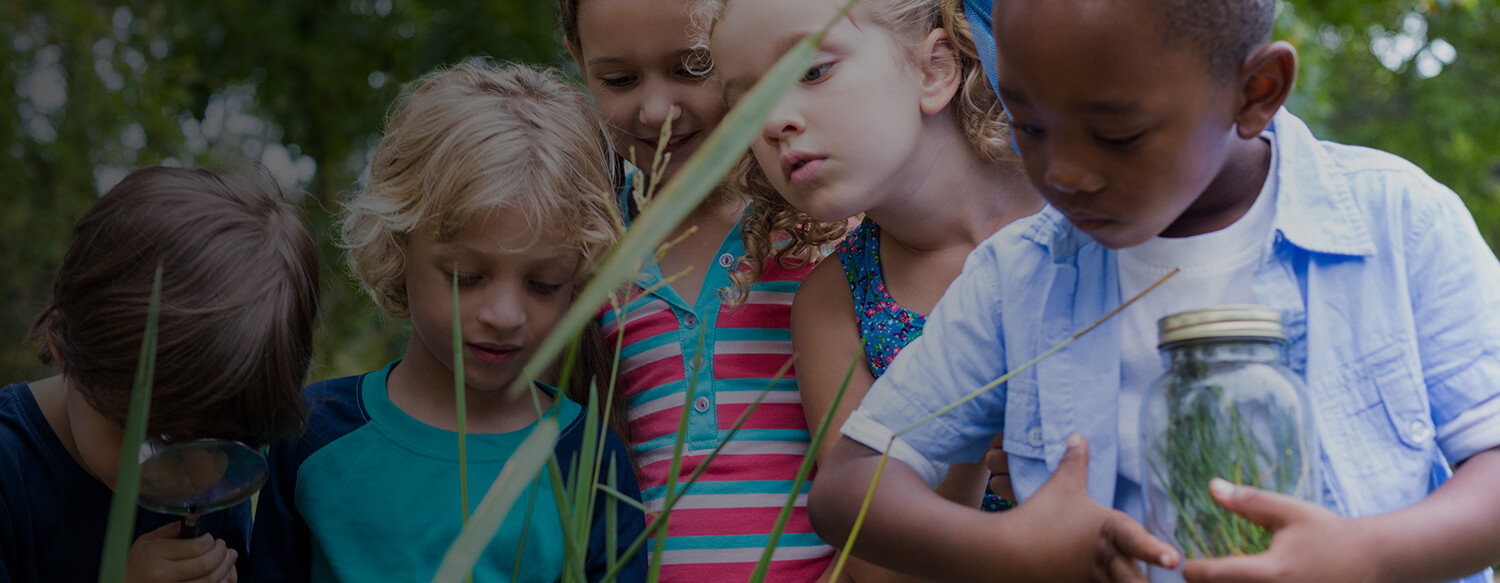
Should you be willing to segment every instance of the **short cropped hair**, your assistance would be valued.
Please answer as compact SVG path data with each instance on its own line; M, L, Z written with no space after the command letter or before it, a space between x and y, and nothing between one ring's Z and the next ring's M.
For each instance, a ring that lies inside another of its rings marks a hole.
M1217 78L1226 78L1234 74L1257 47L1271 41L1273 34L1276 0L1168 0L1159 3L1165 17L1162 23L1165 44L1169 47L1195 49L1207 57L1211 73Z
M351 270L385 315L405 319L410 313L404 279L407 243L414 230L429 229L439 241L450 240L482 213L503 208L524 214L534 233L565 233L583 257L576 278L581 282L618 236L621 219L612 195L611 158L600 123L584 97L553 73L518 65L499 67L472 61L426 75L408 86L391 110L383 136L374 152L365 186L345 202L340 236Z
M32 337L45 343L39 356L44 363L59 365L70 386L107 419L125 424L143 338L156 267L163 266L158 342L148 434L176 439L218 437L260 444L299 434L308 415L299 395L311 361L318 296L318 247L298 210L279 193L224 171L153 167L134 171L93 205L78 222L53 286L52 298L32 327Z

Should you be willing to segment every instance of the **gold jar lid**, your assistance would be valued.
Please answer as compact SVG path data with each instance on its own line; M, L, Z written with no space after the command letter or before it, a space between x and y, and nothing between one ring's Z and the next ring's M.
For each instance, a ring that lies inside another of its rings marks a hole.
M1285 340L1282 324L1282 313L1277 309L1256 305L1226 305L1217 307L1180 313L1167 316L1159 320L1159 347L1183 341L1210 338L1263 338Z

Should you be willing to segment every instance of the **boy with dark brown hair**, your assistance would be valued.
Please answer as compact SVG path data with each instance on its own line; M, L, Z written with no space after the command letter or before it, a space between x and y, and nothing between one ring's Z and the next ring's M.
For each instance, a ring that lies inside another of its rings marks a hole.
M311 358L318 291L317 246L297 209L281 197L241 177L219 171L154 167L135 171L109 191L79 221L53 286L53 298L37 319L31 336L42 343L41 361L58 366L60 375L0 388L0 582L29 583L96 580L123 437L156 267L162 265L159 343L147 434L159 445L200 438L226 438L257 445L299 433L308 415L299 396ZM245 555L250 523L249 502L202 518L200 537L178 539L179 518L138 509L135 540L129 554L127 582L236 581L236 561Z

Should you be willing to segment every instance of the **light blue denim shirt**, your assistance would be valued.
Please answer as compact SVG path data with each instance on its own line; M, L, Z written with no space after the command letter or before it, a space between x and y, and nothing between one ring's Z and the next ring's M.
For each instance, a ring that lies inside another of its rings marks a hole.
M1500 444L1500 266L1458 196L1408 162L1379 151L1317 141L1302 121L1283 109L1272 123L1278 162L1271 175L1279 189L1274 222L1252 285L1257 302L1283 310L1291 367L1306 380L1323 452L1324 504L1342 515L1356 517L1386 513L1417 503L1449 477L1448 465ZM908 346L873 387L842 429L845 435L881 451L892 435L1028 361L1109 313L1121 303L1115 254L1076 230L1056 210L1051 209L1006 227L979 246L931 314L922 337ZM998 388L901 436L891 453L935 485L952 463L979 460L993 436L1004 429L1013 486L1023 502L1050 476L1064 454L1066 436L1078 432L1090 441L1089 494L1104 506L1116 505L1121 333L1112 322L1092 332Z

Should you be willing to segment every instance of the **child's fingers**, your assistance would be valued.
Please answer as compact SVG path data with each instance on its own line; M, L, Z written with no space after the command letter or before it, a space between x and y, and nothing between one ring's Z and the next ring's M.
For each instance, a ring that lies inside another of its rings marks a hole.
M237 558L237 552L232 549L228 549L223 555L221 560L213 570L199 578L190 580L191 583L223 583L230 580L231 575L234 571L234 565Z
M1264 554L1188 561L1183 567L1183 578L1190 583L1266 583L1286 580L1286 573L1280 573Z
M1086 490L1088 458L1089 460L1089 452L1086 440L1082 435L1073 434L1068 437L1066 450L1055 472L1049 480L1058 480L1062 483L1075 485L1080 490Z
M1118 555L1132 562L1139 560L1151 564L1167 568L1175 568L1180 561L1176 549L1152 535L1140 524L1122 512L1113 511L1101 528L1101 539L1111 544Z
M1116 555L1110 559L1105 567L1107 579L1103 580L1118 583L1148 583L1148 580L1137 562L1121 555Z
M1210 481L1209 489L1216 502L1224 508L1274 532L1298 518L1322 507L1285 495L1248 486L1236 485L1222 479L1216 478Z
M174 538L178 535L181 524L180 522L171 522L155 529L143 534L136 539L136 541L155 539L169 539Z
M222 540L216 540L208 551L198 556L175 561L169 563L172 575L172 580L197 583L218 583L219 577L212 576L225 562L227 557L234 553Z

